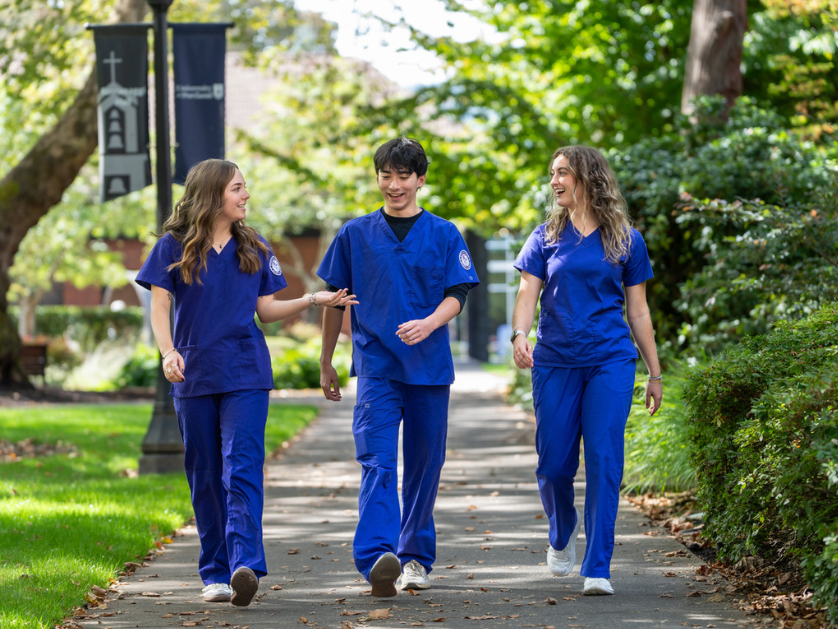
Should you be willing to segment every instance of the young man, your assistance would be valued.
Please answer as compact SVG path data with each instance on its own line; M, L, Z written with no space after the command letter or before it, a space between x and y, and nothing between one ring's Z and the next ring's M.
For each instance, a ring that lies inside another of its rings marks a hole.
M424 589L430 587L428 575L436 556L436 538L432 513L445 454L449 392L454 376L447 323L462 310L468 290L479 283L466 244L453 224L422 209L416 203L416 194L425 182L428 161L420 143L404 137L387 142L375 152L374 165L384 204L380 210L347 222L338 233L318 269L318 276L330 286L348 287L359 303L351 309L353 352L352 375L358 377L353 427L357 459L363 468L359 500L360 521L356 530L353 550L355 566L371 584L373 597L396 596L396 579L400 589ZM320 383L327 400L340 401L337 375L331 363L342 322L341 312L324 312ZM400 515L397 488L398 429L402 421L404 473L402 483L403 511Z

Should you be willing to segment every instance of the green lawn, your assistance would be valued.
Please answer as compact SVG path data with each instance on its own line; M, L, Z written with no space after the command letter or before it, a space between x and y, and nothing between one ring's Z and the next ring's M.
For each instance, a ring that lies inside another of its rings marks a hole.
M0 463L0 601L0 628L51 628L83 601L92 584L105 587L126 562L144 556L159 538L184 524L192 515L185 475L177 474L131 478L127 471L136 471L141 442L151 415L151 405L105 405L101 406L59 406L0 410L0 439L16 442L29 438L38 443L74 445L76 452ZM314 418L317 409L307 406L271 405L266 433L266 451L272 451Z

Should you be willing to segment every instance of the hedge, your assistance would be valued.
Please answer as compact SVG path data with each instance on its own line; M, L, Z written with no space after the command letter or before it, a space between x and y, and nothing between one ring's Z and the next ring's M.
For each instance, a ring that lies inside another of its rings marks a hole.
M780 323L771 334L748 338L711 367L690 377L683 391L688 408L688 423L697 474L698 496L706 515L705 535L717 543L721 559L732 561L753 553L774 562L799 561L804 575L822 605L828 606L832 623L838 621L838 466L838 303L831 303L804 320Z

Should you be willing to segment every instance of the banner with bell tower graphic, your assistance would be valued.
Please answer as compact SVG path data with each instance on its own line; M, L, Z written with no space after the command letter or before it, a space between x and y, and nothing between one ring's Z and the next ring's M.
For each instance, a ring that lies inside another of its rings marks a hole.
M148 109L148 47L146 26L115 25L94 31L98 80L98 133L100 157L101 201L105 202L152 184L149 152Z

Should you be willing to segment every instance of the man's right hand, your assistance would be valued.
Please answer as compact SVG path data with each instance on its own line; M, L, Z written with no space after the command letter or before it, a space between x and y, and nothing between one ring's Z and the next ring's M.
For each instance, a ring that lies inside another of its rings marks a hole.
M334 367L330 364L321 366L320 384L326 399L337 402L341 400L341 395L338 380L338 376Z

